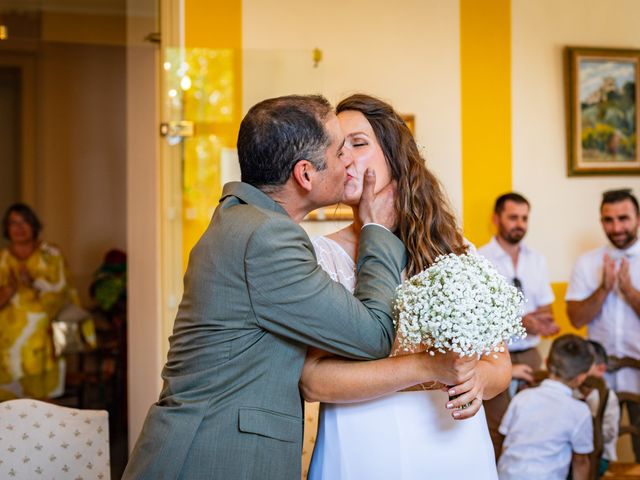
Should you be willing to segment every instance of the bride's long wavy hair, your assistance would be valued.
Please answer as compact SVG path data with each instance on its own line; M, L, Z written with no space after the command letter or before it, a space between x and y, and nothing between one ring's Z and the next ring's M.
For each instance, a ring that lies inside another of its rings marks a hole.
M460 254L466 252L467 247L451 207L437 178L428 170L416 144L414 137L403 120L390 105L377 98L362 94L355 94L341 101L336 108L337 113L350 110L362 113L370 124L380 145L390 169L392 178L397 181L396 209L399 213L398 236L404 243L408 252L407 276L412 276L430 266L438 256L451 253Z

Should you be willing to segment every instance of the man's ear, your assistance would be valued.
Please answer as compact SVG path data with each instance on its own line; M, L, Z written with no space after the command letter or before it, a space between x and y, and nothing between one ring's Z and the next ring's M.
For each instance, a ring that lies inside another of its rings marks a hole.
M299 160L295 165L293 169L292 176L295 181L300 187L308 192L312 191L312 178L316 171L312 164L306 160Z
M499 224L499 216L498 214L494 212L492 215L492 221L493 225L497 228Z

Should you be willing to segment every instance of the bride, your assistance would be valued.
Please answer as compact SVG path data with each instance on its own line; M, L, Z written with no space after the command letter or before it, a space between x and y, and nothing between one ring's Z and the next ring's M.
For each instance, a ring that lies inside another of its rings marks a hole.
M300 383L301 390L306 401L321 401L318 434L308 476L309 480L402 479L447 478L452 475L463 478L497 479L493 450L481 401L491 398L506 388L510 379L510 362L507 353L472 360L453 358L453 354L429 356L422 352L400 352L396 342L392 355L386 359L364 362L336 357L316 349L309 349ZM367 95L358 94L348 97L337 105L338 118L345 137L345 148L350 150L354 160L350 167L343 201L354 209L355 223L328 236L315 239L314 244L320 266L352 292L355 285L356 257L360 228L356 211L361 194L365 169L371 168L376 172L376 192L393 180L397 183L396 207L399 214L398 235L406 245L409 259L405 274L409 277L425 269L441 254L466 252L467 247L438 181L426 167L412 135L401 118L388 104ZM466 368L464 382L447 389L443 385L453 385L451 379ZM449 393L461 396L450 402ZM470 403L466 409L458 408Z

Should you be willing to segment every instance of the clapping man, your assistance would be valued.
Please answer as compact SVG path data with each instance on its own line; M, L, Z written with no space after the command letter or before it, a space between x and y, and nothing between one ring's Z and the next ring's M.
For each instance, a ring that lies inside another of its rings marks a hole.
M640 359L640 243L638 239L639 211L637 198L627 189L604 192L600 207L601 224L610 244L583 254L574 266L566 296L568 315L575 328L588 327L588 337L602 344L609 355L617 357L627 356ZM624 368L615 373L607 375L607 382L614 391L623 391L640 394L640 371ZM632 423L640 423L640 408L631 405L628 412ZM633 436L633 444L636 460L640 462L640 441Z
M497 232L489 243L481 247L478 252L489 260L501 274L523 293L525 298L523 324L527 332L527 337L516 341L508 346L513 366L513 377L519 381L532 381L531 373L541 367L542 359L537 349L541 336L553 335L559 331L552 314L551 307L554 297L551 289L544 257L527 246L523 241L528 229L530 205L526 197L514 192L501 195L496 200L492 219ZM498 430L514 389L504 392L485 403L485 409L496 456L500 455L503 439Z

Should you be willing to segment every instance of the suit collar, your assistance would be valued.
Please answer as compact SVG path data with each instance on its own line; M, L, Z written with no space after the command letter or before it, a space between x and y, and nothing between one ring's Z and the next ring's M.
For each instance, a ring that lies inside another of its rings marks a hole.
M230 182L224 185L220 202L224 201L227 197L233 196L245 203L257 206L261 208L270 210L287 215L288 216L287 212L282 207L266 194L258 189L244 182Z

